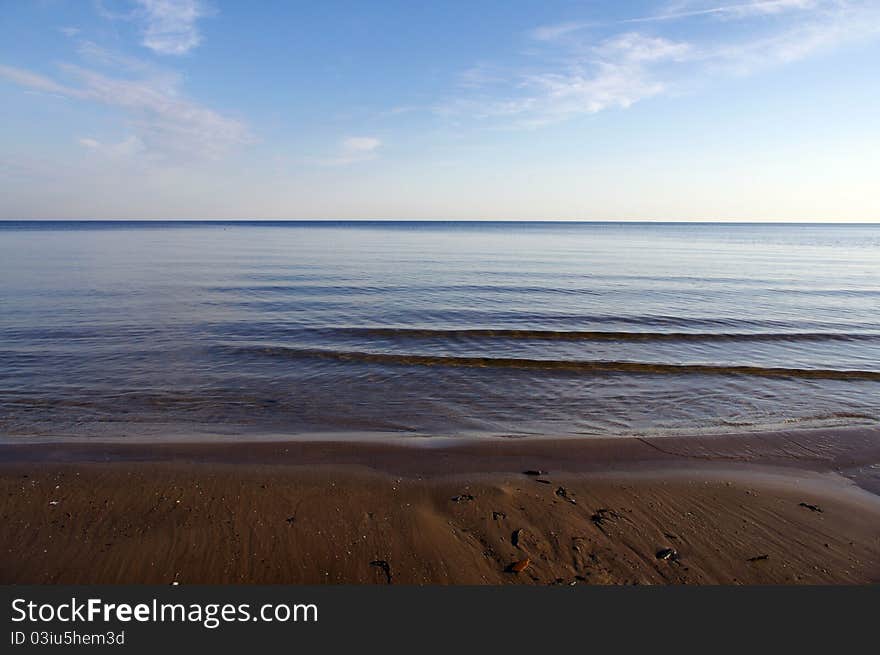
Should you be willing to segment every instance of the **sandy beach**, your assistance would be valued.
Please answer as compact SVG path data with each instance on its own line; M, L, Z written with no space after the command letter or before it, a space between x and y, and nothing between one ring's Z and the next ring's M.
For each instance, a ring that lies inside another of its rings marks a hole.
M101 443L0 446L1 583L104 583L559 584L785 584L868 583L880 581L879 430L868 428L693 438L562 440L496 440L426 446L379 443L303 442L152 444Z

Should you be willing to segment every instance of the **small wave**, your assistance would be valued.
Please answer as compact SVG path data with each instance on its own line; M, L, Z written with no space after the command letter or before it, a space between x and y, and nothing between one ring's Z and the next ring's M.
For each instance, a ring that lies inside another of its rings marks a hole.
M793 368L705 364L680 364L600 360L555 360L514 358L468 357L381 353L267 346L234 348L240 352L298 359L321 359L345 362L356 362L395 365L480 368L499 368L581 372L590 373L625 373L667 375L693 374L712 375L731 375L812 379L855 380L871 380L880 381L880 371Z
M587 341L837 341L880 340L880 334L836 332L783 332L737 333L618 331L543 330L521 329L452 329L367 327L363 328L334 328L335 331L348 334L395 338L456 339L554 340Z
M459 294L536 295L600 295L604 291L590 288L541 286L537 285L517 285L455 284L439 286L425 285L420 286L406 285L356 285L318 280L312 284L301 283L297 284L238 285L208 286L203 289L207 292L225 294L231 293L239 294L314 295L353 295L428 294Z
M455 324L484 325L495 324L522 325L525 330L530 325L546 325L550 329L568 330L577 326L610 325L616 330L618 326L634 326L633 331L641 333L641 327L647 332L666 330L677 332L701 329L705 331L752 334L754 330L761 330L765 333L794 333L807 331L825 334L837 332L860 334L880 335L875 321L836 321L765 319L721 315L711 316L686 316L661 314L591 314L566 312L496 311L474 308L446 308L437 310L386 312L386 325L374 325L375 329L391 325L450 325Z
M794 424L814 422L856 421L875 421L876 417L872 415L864 413L848 412L830 412L822 414L799 417L793 417L783 420L787 424Z

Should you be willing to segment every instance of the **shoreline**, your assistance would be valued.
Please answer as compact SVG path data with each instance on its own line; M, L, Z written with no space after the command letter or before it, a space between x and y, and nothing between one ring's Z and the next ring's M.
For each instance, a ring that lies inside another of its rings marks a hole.
M556 438L552 437L505 437L466 439L452 437L356 440L310 439L235 441L113 441L89 440L28 443L0 443L0 466L18 462L86 463L93 462L184 462L247 465L278 464L364 468L397 475L435 476L453 473L515 473L532 467L571 473L592 473L624 469L657 470L679 466L747 465L838 472L849 476L866 489L880 496L880 470L872 475L873 465L880 465L880 427L855 427L841 428L820 428L692 436Z
M854 428L727 436L648 439L518 440L452 444L426 448L367 442L155 443L85 443L0 445L1 583L151 583L634 584L709 584L868 583L880 581L880 428ZM529 558L529 566L519 574L505 571L510 565Z

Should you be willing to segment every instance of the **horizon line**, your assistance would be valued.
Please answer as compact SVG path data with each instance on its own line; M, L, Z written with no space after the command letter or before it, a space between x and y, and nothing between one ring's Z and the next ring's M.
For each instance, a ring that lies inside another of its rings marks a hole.
M880 225L880 219L864 221L845 221L822 219L777 220L768 219L690 219L678 220L654 219L433 219L351 218L187 218L7 218L0 218L0 223L207 223L252 223L257 224L280 223L429 223L484 224L488 223L509 224L678 224L755 225Z

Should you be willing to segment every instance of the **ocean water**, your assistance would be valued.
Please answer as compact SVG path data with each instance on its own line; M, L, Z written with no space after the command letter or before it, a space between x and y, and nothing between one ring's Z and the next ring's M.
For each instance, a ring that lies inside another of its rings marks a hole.
M874 424L880 419L880 225L388 223L142 223L0 223L0 439L13 442L64 439L251 439L308 436L356 437L605 436L692 434Z

